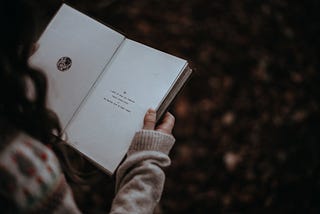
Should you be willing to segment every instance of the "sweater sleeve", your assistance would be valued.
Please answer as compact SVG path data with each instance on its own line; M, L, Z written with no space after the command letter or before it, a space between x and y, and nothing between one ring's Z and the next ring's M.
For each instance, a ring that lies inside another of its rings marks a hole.
M116 195L113 201L111 209L111 214L120 213L122 214L127 213L153 213L154 210L161 197L164 185L165 177L164 171L161 169L170 165L170 160L168 154L173 145L175 140L173 136L150 130L142 130L137 132L129 149L125 161L120 166L116 175Z

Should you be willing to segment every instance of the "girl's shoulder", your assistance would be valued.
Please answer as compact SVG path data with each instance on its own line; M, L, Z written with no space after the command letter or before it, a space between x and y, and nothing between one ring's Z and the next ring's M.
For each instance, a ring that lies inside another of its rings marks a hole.
M58 161L53 151L42 143L33 138L28 135L23 133L19 133L13 138L8 142L7 142L5 147L0 151L0 166L10 166L11 169L14 165L18 171L22 173L27 173L19 170L23 170L26 168L30 169L28 174L32 175L34 173L33 171L37 169L43 165L48 165L48 167L52 165L59 165ZM59 169L51 169L54 171Z
M0 184L1 194L4 195L10 200L15 202L20 208L29 208L37 206L39 199L56 189L57 189L61 182L61 172L59 163L55 155L52 150L33 138L23 133L19 133L9 142L6 145L0 152Z

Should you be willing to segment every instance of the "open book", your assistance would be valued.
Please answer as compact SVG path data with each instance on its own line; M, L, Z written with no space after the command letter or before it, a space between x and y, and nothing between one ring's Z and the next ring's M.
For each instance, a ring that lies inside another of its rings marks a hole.
M48 104L59 116L64 131L67 135L69 144L86 156L103 169L112 174L115 170L126 153L136 131L140 130L143 124L144 115L149 108L155 109L161 116L170 103L186 81L192 72L188 65L187 61L128 39L123 35L98 22L67 5L63 4L38 41L39 47L35 54L30 57L30 65L41 69L46 73L49 82L48 95Z

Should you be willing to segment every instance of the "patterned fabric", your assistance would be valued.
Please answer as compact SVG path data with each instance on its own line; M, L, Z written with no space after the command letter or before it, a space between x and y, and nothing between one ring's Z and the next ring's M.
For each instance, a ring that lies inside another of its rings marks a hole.
M59 204L65 193L67 185L59 167L58 161L52 151L40 143L25 135L21 134L0 153L0 185L1 193L5 195L11 200L22 210L31 210L40 209L50 199L50 204ZM10 195L6 194L10 192Z

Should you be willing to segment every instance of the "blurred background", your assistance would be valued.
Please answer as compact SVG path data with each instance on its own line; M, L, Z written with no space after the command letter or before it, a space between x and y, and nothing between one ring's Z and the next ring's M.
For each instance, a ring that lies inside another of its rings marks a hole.
M276 0L267 1L245 0L131 0L67 0L65 2L123 33L128 37L153 47L188 60L195 72L193 77L170 109L176 118L175 130L176 144L171 154L172 166L166 169L167 177L162 199L156 212L163 213L320 213L320 134L319 123L320 115L319 32L320 24L319 1L314 0L302 1ZM104 179L85 185L74 185L75 195L82 210L87 213L101 213L109 207L113 196L113 178L104 175ZM40 1L47 9L43 15L48 20L58 8L62 1Z

